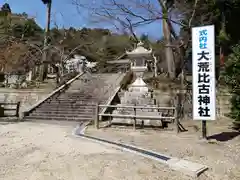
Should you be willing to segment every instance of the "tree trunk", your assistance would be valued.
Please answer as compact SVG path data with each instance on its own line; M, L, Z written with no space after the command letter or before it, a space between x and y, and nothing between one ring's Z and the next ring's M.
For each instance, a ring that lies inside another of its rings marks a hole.
M51 12L51 2L47 4L47 22L45 30L44 43L44 47L42 57L42 64L40 68L40 80L43 81L45 80L47 72L48 67L47 58L47 50L49 35L50 24Z
M221 67L224 66L224 44L226 43L222 42L220 44L220 65ZM222 11L222 18L221 27L221 31L224 32L225 36L227 34L226 31L226 19L224 14Z
M154 77L157 77L157 71L158 73L157 64L157 59L155 55L154 57Z
M170 46L171 44L171 35L169 27L166 19L163 19L162 22L163 26L163 30L164 38L166 43L165 52L166 61L167 61L168 74L171 79L174 79L175 77L175 66L173 54L172 49Z

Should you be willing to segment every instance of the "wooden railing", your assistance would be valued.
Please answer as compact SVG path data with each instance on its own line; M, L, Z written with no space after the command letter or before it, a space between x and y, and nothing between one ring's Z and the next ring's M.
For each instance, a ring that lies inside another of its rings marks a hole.
M20 102L15 103L1 102L0 103L0 112L1 110L0 115L0 117L15 117L19 118L19 112L20 106ZM14 111L17 113L13 114L6 114L6 111ZM6 106L11 106L11 108L9 107ZM13 106L15 107L12 107Z
M133 128L136 129L136 120L139 119L143 119L158 120L162 121L163 126L167 124L165 123L176 122L177 132L178 130L178 124L177 115L177 111L175 107L160 107L154 106L150 107L142 106L128 106L106 105L102 105L96 104L96 113L95 121L94 123L96 128L99 129L99 119L102 119L98 117L108 117L115 118L113 117L120 118L128 118L133 119ZM99 113L99 109L102 107L113 108L119 108L132 109L134 113L135 114L129 114L125 115L121 114L111 114ZM156 116L149 116L137 115L137 109L145 109L158 110L159 113L161 113L159 116L155 115ZM169 110L170 111L173 111L172 116L165 116L164 113L162 113L159 111L168 112L168 113L165 114L169 114Z

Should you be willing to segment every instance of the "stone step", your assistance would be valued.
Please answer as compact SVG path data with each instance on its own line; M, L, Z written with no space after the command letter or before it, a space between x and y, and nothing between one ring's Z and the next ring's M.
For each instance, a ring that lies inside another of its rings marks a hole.
M77 96L78 95L74 96L62 96L55 98L57 99L61 99L59 100L64 99L62 100L67 99L75 99L88 98L88 99L91 98L98 98L99 95L103 96L101 95L103 94L98 93L100 94L95 95L97 94L86 95L80 96L79 95Z
M54 100L60 101L64 101L68 100L71 101L85 99L98 99L98 97L92 97L88 96L90 97L86 96L78 96L76 97L64 97L53 99Z
M56 114L47 113L39 112L34 112L29 116L33 115L31 116L36 116L51 117L93 117L95 113L92 112L88 113L72 114L63 113L59 112L61 114L56 113Z
M69 101L84 100L93 99L97 99L100 97L90 97L84 96L86 97L82 97L76 98L78 97L73 98L69 97L59 98L52 99L51 101Z
M70 110L66 110L52 109L53 110L49 109L38 109L32 113L38 112L37 113L53 114L55 113L56 114L73 114L71 115L78 114L91 113L95 113L95 110L93 109L82 109Z
M96 106L97 105L87 104L44 104L39 107L39 108L43 108L41 107L48 108L61 108L65 109L63 108L69 109L73 109L88 108L95 108Z
M52 117L36 116L27 116L22 119L26 121L37 120L50 120L65 121L90 121L94 119L91 117L64 117L60 116Z
M91 87L80 87L78 91L77 89L68 90L63 94L66 95L74 95L78 94L76 95L82 94L86 95L84 94L89 93L89 91L85 91L93 88Z
M73 114L77 112L79 113L77 114L91 113L95 113L95 111L88 109L84 109L86 110L82 109L83 110L78 109L68 109L66 110L62 109L50 108L52 109L48 108L49 109L45 108L47 109L42 109L34 111L35 112L43 113L47 112L45 113L52 112L57 112L69 114L69 113L73 113Z
M74 97L72 96L68 96L58 97L51 100L61 100L59 101L64 100L62 101L68 100L83 99L92 99L90 98L95 99L99 97L95 96L90 96L84 95L86 96L78 96Z
M62 94L61 93L59 97L66 96L77 96L90 95L92 92L87 89L86 89L84 90L82 91L84 92L81 92L77 91L79 92L74 91L70 92L72 91L66 91L66 92Z
M43 104L43 105L37 108L38 109L46 109L46 110L50 109L48 110L52 109L50 110L54 109L69 110L74 109L72 110L84 109L88 110L92 109L96 109L96 106L95 105L91 106L93 105L79 104L70 104L66 105L58 104Z
M91 92L89 92L85 94L78 94L72 95L74 94L70 94L66 95L68 94L63 94L57 97L60 98L70 98L70 97L74 98L79 97L94 97L94 94Z
M73 117L77 117L82 118L82 117L91 118L94 116L94 113L90 113L78 114L63 114L65 113L57 114L42 113L38 112L34 112L29 116L35 116L50 117L71 117L69 118Z
M74 100L64 100L66 101L61 100L63 101L53 100L49 102L47 102L48 104L52 103L53 104L57 104L62 103L60 104L69 103L73 104L76 103L82 103L83 104L87 102L92 102L93 105L95 101L96 103L96 100L90 99L79 99L81 100L76 99Z
M73 105L71 104L75 105L73 104L77 105L75 104L82 105L88 105L95 106L96 104L96 102L90 100L86 100L82 101L83 100L80 100L76 101L64 101L66 102L60 101L61 102L57 101L54 101L43 103L47 105L53 104L51 105L57 104L55 105L60 104L64 104L62 105L67 104L65 105L69 104L67 105Z
M77 107L82 106L87 106L92 107L96 106L96 102L86 101L80 101L76 102L62 102L56 103L58 102L52 102L43 104L41 105L50 106L79 106Z
M32 120L36 119L43 120L66 120L66 119L74 121L77 120L92 120L94 116L96 107L95 103L100 101L100 104L104 104L109 97L107 97L111 91L107 92L108 91L106 87L102 89L98 86L107 86L107 84L112 84L116 83L116 80L119 75L114 74L110 79L109 76L110 74L101 75L103 74L96 74L94 77L86 75L86 77L82 76L78 79L90 79L85 83L81 80L77 80L71 84L69 88L53 97L39 107L29 116L24 118Z
M66 100L61 99L63 100L54 99L50 101L47 102L49 103L51 102L60 103L58 102L62 103L71 102L69 103L82 102L96 102L102 99L94 98L80 98L72 99L68 98L70 99L64 99Z
M92 92L88 90L88 91L85 92L87 93L66 93L62 94L59 96L57 97L76 97L80 96L81 97L88 96L92 96L93 94L93 92Z

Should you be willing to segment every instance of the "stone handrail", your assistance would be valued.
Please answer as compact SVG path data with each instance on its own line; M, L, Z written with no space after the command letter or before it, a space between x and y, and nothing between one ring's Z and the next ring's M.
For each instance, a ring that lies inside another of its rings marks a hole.
M25 116L32 112L32 111L38 107L44 102L59 92L65 88L77 79L85 73L81 73L79 74L73 78L68 81L64 84L52 92L46 97L43 99L39 101L35 104L32 106L27 110L23 112L23 116Z
M106 102L106 105L110 105L112 101L121 88L119 85L114 91L115 92L111 95L113 96L110 96ZM101 114L104 113L106 112L104 111L106 111L108 107L103 107L102 111L101 109Z
M109 106L118 92L121 90L121 86L122 85L118 86L114 89L114 91L107 100L106 103L107 106ZM102 107L101 112L100 110L101 114L105 113L108 108L109 107ZM126 76L126 72L125 74L118 77L116 81L120 79L122 82L122 79ZM110 88L113 89L113 87ZM101 117L100 118L101 120Z

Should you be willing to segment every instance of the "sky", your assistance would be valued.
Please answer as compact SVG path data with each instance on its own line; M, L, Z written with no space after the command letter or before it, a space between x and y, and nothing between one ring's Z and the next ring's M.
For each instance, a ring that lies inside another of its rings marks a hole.
M112 29L115 30L115 29L112 25L100 24L93 24L89 19L87 10L81 10L80 14L76 7L77 6L72 5L71 0L53 0L52 9L52 20L51 27L54 27L54 24L57 24L59 28L62 27L68 28L71 27L79 28L86 27L93 28L95 27ZM9 3L13 13L21 13L25 12L31 17L35 17L37 22L41 27L45 27L46 21L46 7L41 0L0 0L0 7L5 3ZM150 39L158 39L162 37L162 28L160 22L156 22L151 24L140 27L135 30L138 35L144 34L148 35Z

